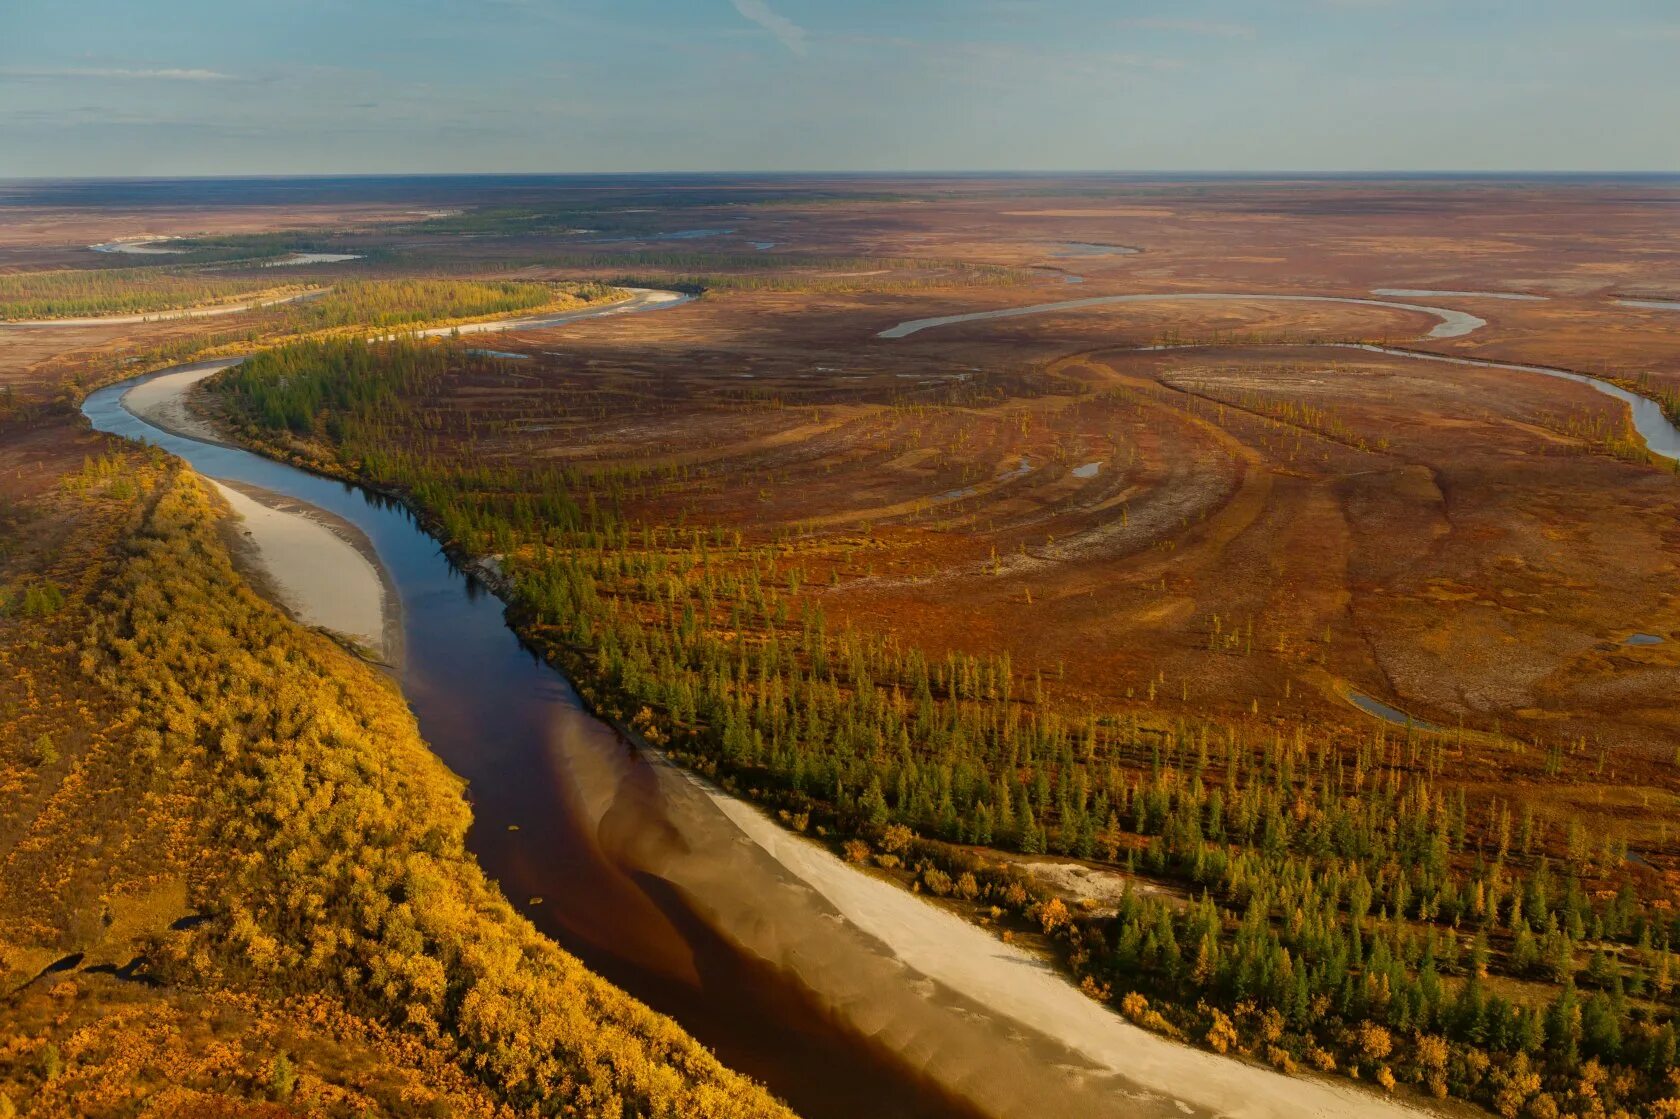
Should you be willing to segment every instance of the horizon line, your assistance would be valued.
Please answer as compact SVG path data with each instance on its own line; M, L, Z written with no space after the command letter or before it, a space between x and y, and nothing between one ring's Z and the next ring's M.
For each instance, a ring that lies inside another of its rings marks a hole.
M773 177L906 178L915 177L987 177L1044 178L1086 176L1115 177L1263 178L1284 177L1319 178L1547 178L1633 177L1680 178L1680 169L1463 169L1441 168L1411 169L1327 169L1323 168L1195 169L1180 168L1122 169L1071 168L1054 170L977 168L933 168L905 170L767 169L700 170L669 169L653 170L537 171L486 170L482 171L398 171L218 172L173 175L59 174L0 176L0 183L72 182L184 182L188 181L422 178L618 178L690 177L694 178Z

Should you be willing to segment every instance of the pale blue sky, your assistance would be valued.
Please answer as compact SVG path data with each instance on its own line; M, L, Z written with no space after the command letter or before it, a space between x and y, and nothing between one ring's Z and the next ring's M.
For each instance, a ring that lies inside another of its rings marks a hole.
M452 171L1097 169L1280 170L1680 170L1680 0L462 0L32 0L0 13L0 176Z

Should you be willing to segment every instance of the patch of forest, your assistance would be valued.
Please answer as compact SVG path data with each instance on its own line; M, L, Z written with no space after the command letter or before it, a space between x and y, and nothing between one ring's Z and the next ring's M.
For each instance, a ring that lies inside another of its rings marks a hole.
M862 631L830 627L821 605L825 573L788 542L751 543L721 526L632 522L618 511L632 488L658 480L596 467L499 461L477 442L438 439L442 390L464 357L448 347L323 341L270 350L212 382L229 412L252 440L324 470L403 492L447 541L467 554L500 556L522 632L578 681L582 695L688 764L793 820L892 854L894 827L936 842L916 873L933 893L950 893L975 866L969 849L1055 854L1172 884L1187 904L1136 894L1109 917L1071 912L1059 902L1019 898L1090 992L1149 1028L1293 1069L1304 1066L1474 1100L1508 1116L1674 1111L1677 1099L1675 953L1680 927L1671 883L1630 859L1615 829L1545 801L1544 782L1579 780L1593 759L1570 745L1547 749L1543 773L1515 745L1457 732L1338 737L1306 725L1158 717L1142 705L1108 713L1058 704L1052 682L1018 675L1006 657L929 654ZM1453 778L1479 752L1496 748L1529 780L1471 793ZM1009 886L972 879L968 897Z
M215 277L198 272L172 268L123 268L59 270L0 274L0 320L51 319L106 315L139 314L232 302L256 292L272 292L282 287L272 277L265 279Z
M387 328L448 321L468 320L582 303L607 293L600 287L559 286L537 282L435 278L402 278L351 281L334 286L325 296L288 307L287 316L293 329L304 330L355 327Z
M166 1115L267 1107L325 1115L563 1113L592 1116L785 1116L790 1113L666 1020L591 973L518 916L464 849L470 813L461 784L426 747L396 686L325 638L302 630L249 589L231 566L212 499L187 468L157 452L121 451L63 471L48 489L6 504L0 566L7 616L0 630L0 776L10 805L0 825L0 963L11 1031L0 1047L0 1112L50 1116L129 1112L140 1105Z

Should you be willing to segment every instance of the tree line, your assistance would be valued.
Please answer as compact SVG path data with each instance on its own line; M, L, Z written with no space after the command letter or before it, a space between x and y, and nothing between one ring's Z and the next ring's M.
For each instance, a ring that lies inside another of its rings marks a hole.
M402 491L455 548L499 556L520 630L573 676L586 698L702 772L840 834L875 838L898 826L945 844L1077 857L1178 885L1191 904L1133 897L1112 917L1057 920L1049 928L1079 974L1153 1028L1250 1048L1283 1066L1301 1061L1393 1083L1397 1073L1439 1094L1452 1092L1512 1114L1603 1105L1650 1108L1675 1094L1674 949L1680 922L1667 897L1640 897L1622 843L1567 814L1463 791L1448 776L1460 740L1415 730L1338 740L1308 727L1065 710L1004 657L931 653L827 622L819 578L795 547L748 542L724 527L632 522L618 511L610 468L497 463L475 443L432 439L425 405L469 357L447 347L331 341L269 350L214 385L247 435L331 472Z

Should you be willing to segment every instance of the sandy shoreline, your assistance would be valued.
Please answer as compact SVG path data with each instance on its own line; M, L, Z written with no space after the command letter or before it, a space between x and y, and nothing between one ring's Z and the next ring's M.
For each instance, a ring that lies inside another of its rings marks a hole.
M400 629L394 601L376 564L343 534L351 526L333 525L322 511L260 488L206 479L230 508L236 520L232 528L249 548L248 559L275 599L301 624L326 629L348 639L383 663L401 643L392 639Z
M1316 1077L1295 1077L1174 1042L1140 1029L1083 994L1052 966L894 884L874 878L680 769L670 768L653 788L635 779L624 751L600 748L602 725L580 710L561 714L554 746L568 793L587 806L596 840L628 862L678 887L712 927L757 957L794 975L828 1011L936 1080L1000 1117L1229 1115L1238 1117L1351 1116L1361 1119L1426 1113L1348 1083ZM248 490L219 487L282 594L289 582L300 620L346 632L374 628L368 603L393 599L366 556L320 521L299 514L299 502L273 509ZM151 422L203 440L205 425L180 405L184 393L233 360L188 366L129 389L122 404ZM360 611L331 605L349 586L359 587ZM748 867L774 863L775 873L748 873ZM318 622L306 609L324 610L334 621ZM649 830L645 821L664 817L669 827Z
M1248 1119L1295 1117L1370 1119L1430 1113L1353 1085L1319 1077L1292 1076L1181 1044L1141 1029L1079 991L1051 965L894 885L858 872L821 846L784 830L752 806L707 787L713 802L750 840L833 905L845 920L889 947L899 962L930 981L982 1004L990 1011L1061 1045L1136 1091L1121 1113L1146 1114L1151 1110L1197 1112Z
M408 331L401 331L372 338L371 341L388 341L403 337L425 338L544 329L578 320L648 310L691 300L694 296L668 290L627 287L620 289L630 293L629 298L606 305L584 306L557 312L510 319L501 319Z
M395 664L402 651L400 601L370 542L356 526L305 503L252 486L207 479L238 519L234 527L238 555L251 575L287 612L304 625L322 628L345 637L382 663ZM218 433L185 405L187 395L199 382L239 361L235 358L199 363L141 382L122 396L123 407L165 431L210 443L227 445Z

